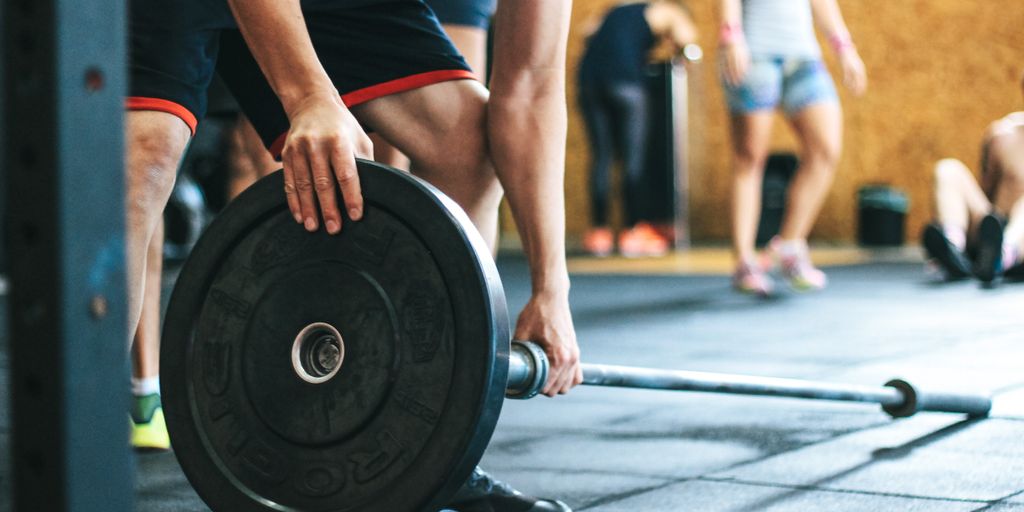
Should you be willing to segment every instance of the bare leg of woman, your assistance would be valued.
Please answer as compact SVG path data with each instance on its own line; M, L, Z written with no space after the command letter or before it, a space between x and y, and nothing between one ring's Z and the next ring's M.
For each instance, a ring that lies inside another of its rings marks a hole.
M784 240L805 240L809 234L831 185L841 150L842 134L842 111L837 103L818 103L805 108L790 119L800 141L802 149L800 165L790 186L785 217L780 232L780 237Z
M806 241L830 188L841 151L842 131L842 112L838 103L826 102L812 104L791 117L790 121L801 143L801 163L790 186L785 214L780 232L780 241L774 246L782 261L782 272L788 279L792 287L799 290L817 290L825 287L827 283L826 275L811 264Z
M771 292L771 283L756 264L755 241L761 206L761 192L764 165L768 154L774 113L768 110L741 114L734 114L731 121L733 152L733 184L731 210L732 214L732 236L733 252L737 262L737 271L734 277L734 286L742 292L766 295Z

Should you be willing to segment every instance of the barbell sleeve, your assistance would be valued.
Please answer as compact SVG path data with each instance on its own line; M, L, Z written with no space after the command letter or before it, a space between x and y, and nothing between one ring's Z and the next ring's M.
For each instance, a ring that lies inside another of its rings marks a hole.
M911 416L921 411L960 413L973 417L987 416L991 408L991 397L986 394L971 394L922 392L904 380L894 379L881 386L872 386L823 382L795 379L760 377L730 374L645 368L602 364L582 364L584 385L767 396L872 403L880 404L883 410L894 418ZM521 399L530 398L539 393L547 379L549 363L542 349L534 343L516 340L512 342L510 354L509 381L506 397Z

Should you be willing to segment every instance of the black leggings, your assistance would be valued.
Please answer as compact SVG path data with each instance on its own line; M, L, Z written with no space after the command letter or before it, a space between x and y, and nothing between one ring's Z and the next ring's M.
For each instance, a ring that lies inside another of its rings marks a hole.
M610 185L610 170L614 151L623 162L625 211L627 226L632 226L641 220L641 208L645 197L643 175L648 125L648 98L646 88L639 84L610 84L601 86L582 86L579 95L579 104L584 117L590 142L592 161L590 189L592 205L592 221L595 226L608 226L608 200Z

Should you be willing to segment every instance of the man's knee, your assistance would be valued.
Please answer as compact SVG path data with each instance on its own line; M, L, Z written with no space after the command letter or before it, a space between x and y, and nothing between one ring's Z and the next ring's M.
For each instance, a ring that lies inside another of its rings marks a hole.
M177 168L189 136L188 128L176 118L172 120L162 116L153 116L145 114L159 114L148 112L132 112L129 116L126 130L128 206L132 215L156 216L162 211L174 185Z

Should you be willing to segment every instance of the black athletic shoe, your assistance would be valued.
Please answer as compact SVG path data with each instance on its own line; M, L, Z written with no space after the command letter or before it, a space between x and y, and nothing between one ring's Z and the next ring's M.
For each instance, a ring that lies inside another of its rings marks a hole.
M999 217L993 214L988 214L982 219L979 230L979 241L978 254L975 263L975 275L984 283L992 283L1002 272L1002 251L1004 223Z
M447 508L457 512L572 512L571 508L560 501L548 499L537 498L525 495L505 483L495 479L477 466L469 479L460 489L451 503Z
M1007 281L1013 281L1017 282L1024 281L1024 262L1018 262L1014 265L1004 269L1003 274L1003 279Z
M950 241L946 237L939 226L933 223L926 226L922 234L923 244L929 257L937 261L943 270L948 280L956 280L968 278L972 275L970 263L965 254Z

